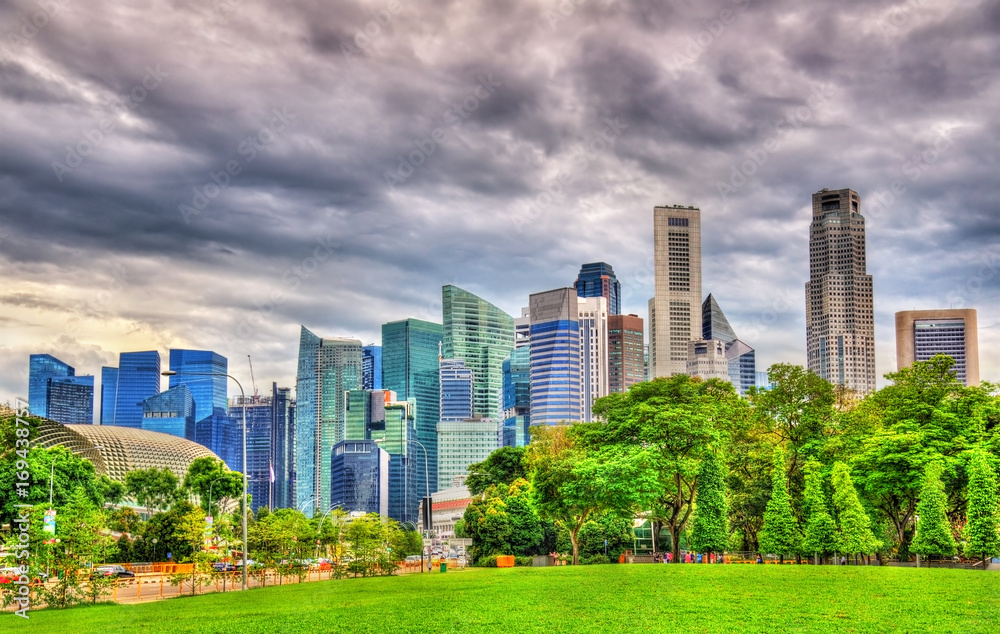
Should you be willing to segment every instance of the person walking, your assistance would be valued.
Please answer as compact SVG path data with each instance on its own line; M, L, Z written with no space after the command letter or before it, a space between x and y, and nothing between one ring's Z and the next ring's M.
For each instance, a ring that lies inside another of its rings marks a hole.
M760 554L758 554L756 560L755 564L762 564L762 558Z

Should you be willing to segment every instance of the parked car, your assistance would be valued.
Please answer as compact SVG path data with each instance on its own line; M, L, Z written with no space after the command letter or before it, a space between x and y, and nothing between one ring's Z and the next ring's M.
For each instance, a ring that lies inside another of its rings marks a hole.
M217 562L212 564L213 570L217 572L230 572L238 570L234 564L226 562Z
M98 577L129 578L134 578L135 574L124 567L120 565L105 565L101 566L95 567L91 574L91 578Z
M0 569L0 584L4 584L11 583L21 576L20 568L16 567L5 567ZM42 582L41 578L37 577L32 578L29 585L40 585Z

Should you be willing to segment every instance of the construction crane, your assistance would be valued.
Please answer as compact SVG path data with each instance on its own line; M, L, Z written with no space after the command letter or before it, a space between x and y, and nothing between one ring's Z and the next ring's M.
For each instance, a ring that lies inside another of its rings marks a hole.
M248 361L250 370L252 387L253 387L253 396L254 396L253 400L256 404L258 398L258 394L257 389L255 383L253 372L251 355L248 354Z

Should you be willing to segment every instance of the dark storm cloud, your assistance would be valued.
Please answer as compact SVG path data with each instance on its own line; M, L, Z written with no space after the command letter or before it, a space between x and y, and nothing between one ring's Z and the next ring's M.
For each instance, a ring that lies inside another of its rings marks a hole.
M321 335L349 335L376 342L382 322L409 317L440 319L440 285L454 282L517 314L529 293L572 283L581 262L607 260L626 284L626 311L643 315L652 290L651 206L678 203L701 206L705 240L704 291L715 292L734 325L754 335L762 362L803 362L803 306L810 194L823 187L859 190L868 213L869 269L876 277L880 373L892 355L891 312L903 308L942 306L959 296L980 310L981 338L996 345L997 276L976 281L1000 239L996 176L999 3L742 1L522 2L306 1L282 4L243 0L128 5L63 3L38 32L13 46L9 37L40 5L24 0L0 6L5 39L0 64L0 259L5 311L3 368L30 352L51 352L79 365L135 343L215 348L235 361L252 351L264 371L288 384L293 374L299 322ZM89 315L102 315L116 335L108 339L85 325ZM2 394L24 393L22 376L0 379ZM609 121L619 122L610 141L597 142ZM124 267L128 283L115 288L115 267ZM28 323L46 335L21 340ZM983 358L984 370L1000 371L995 360ZM104 299L80 310L88 295ZM59 326L63 312L78 326Z

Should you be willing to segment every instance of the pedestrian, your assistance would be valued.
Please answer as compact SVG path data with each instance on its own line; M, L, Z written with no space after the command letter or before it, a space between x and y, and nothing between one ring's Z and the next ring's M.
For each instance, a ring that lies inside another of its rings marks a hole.
M841 558L840 565L846 565L846 557L842 556Z
M667 555L667 563L671 563L672 561L672 552L668 552Z
M756 558L756 564L762 564L762 558L760 554L758 554Z

